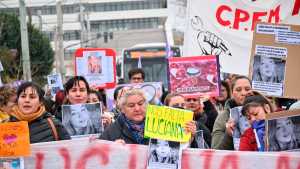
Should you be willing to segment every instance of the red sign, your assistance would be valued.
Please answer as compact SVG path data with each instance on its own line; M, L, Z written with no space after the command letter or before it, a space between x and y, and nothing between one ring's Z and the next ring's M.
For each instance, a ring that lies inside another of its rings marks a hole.
M220 82L218 57L214 56L198 56L196 57L187 57L173 58L169 58L169 87L171 92L181 93L191 95L197 95L202 96L200 95L211 96L219 96L219 82Z
M103 89L114 88L116 84L116 54L114 50L113 49L99 48L81 48L76 50L75 55L75 74L79 76L84 76L87 80L90 86L92 87L99 88Z

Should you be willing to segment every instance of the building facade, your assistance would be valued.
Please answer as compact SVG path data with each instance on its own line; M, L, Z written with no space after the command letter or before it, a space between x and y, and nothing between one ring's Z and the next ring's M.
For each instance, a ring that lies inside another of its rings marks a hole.
M63 22L63 34L65 59L66 75L74 75L74 69L73 65L74 59L73 55L75 50L80 47L107 47L116 49L117 55L121 55L122 49L127 48L140 43L161 42L165 42L164 24L167 17L167 0L62 0ZM28 8L28 13L31 17L32 23L44 33L50 40L54 50L55 50L57 35L56 31L57 25L56 0L25 0L26 7ZM14 12L18 12L18 0L5 0L0 2L0 11Z

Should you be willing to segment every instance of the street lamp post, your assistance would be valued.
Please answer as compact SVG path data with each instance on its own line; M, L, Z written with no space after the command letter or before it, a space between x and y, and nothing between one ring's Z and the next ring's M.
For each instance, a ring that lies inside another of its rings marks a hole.
M28 33L26 19L26 13L25 4L24 0L19 0L19 5L20 21L21 37L22 51L22 55L23 73L23 79L27 81L32 81L31 74L30 61L29 50L28 37Z

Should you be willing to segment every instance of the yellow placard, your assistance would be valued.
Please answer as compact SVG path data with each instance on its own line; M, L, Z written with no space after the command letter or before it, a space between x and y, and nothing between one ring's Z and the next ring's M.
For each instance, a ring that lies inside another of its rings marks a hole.
M22 121L18 122L9 122L0 124L0 157L8 157L25 156L29 156L30 154L30 142L29 133L28 122Z
M188 142L191 136L191 133L186 133L184 130L184 126L186 122L193 120L193 112L191 111L181 109L177 109L165 106L162 106L148 105L147 108L145 126L144 133L144 137L148 137L152 138L181 142Z

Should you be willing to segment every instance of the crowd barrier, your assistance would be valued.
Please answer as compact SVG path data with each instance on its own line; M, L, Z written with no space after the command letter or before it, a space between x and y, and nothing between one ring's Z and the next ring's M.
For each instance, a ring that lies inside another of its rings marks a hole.
M90 142L87 138L80 138L80 139L64 141L44 143L40 143L31 145L31 156L25 158L25 169L146 169L148 147L143 145L124 145L106 141L98 140ZM248 152L230 151L212 150L190 149L183 150L182 162L182 169L263 169L300 169L300 152Z

